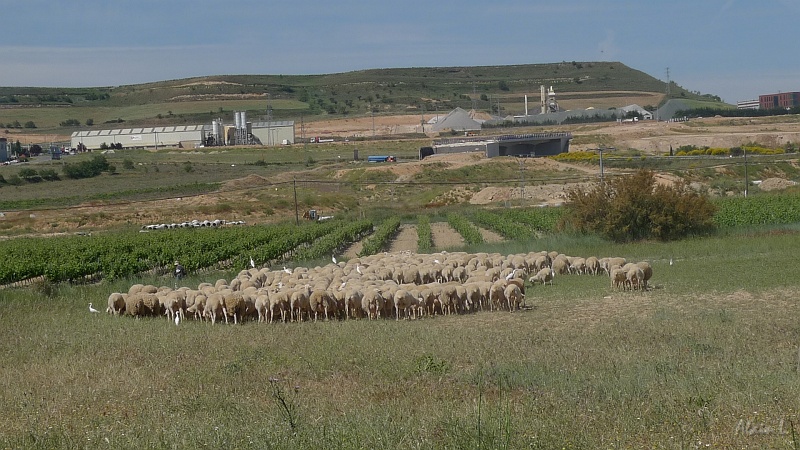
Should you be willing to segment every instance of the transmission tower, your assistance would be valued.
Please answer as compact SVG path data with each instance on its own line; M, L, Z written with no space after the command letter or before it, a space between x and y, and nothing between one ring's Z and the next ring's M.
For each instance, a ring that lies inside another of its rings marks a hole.
M669 67L668 66L665 70L666 72L666 95L668 99L670 96L670 88L671 90L670 84L671 86L669 71Z

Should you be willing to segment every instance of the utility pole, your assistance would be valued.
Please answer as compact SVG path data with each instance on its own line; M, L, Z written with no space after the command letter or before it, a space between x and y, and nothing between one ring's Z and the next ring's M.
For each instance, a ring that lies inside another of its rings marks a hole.
M294 202L295 208L296 221L296 225L300 226L299 225L299 217L298 208L297 197L296 182L296 178L297 177L293 178Z
M748 174L747 155L746 148L743 147L744 155L744 174L745 178L744 191L744 197L746 198L748 194Z
M597 150L599 150L600 156L600 177L601 183L604 183L604 175L603 156L603 148L601 147Z

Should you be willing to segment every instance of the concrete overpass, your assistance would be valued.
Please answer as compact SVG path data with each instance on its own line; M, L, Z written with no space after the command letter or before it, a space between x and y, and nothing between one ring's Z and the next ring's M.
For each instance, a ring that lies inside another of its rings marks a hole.
M435 154L440 154L474 152L483 152L486 157L507 156L520 156L525 157L550 156L568 152L572 133L558 133L511 134L495 136L474 136L458 138L447 138L434 141L432 147L423 147L420 151L420 159Z

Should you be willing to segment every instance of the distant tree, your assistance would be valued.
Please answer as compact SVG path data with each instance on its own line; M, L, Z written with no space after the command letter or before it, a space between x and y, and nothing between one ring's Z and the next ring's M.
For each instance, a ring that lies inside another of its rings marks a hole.
M90 118L85 121L86 126L93 126L94 124L94 120L91 118Z
M22 128L22 127L21 123L17 120L15 120L12 125L14 129L15 128Z
M32 121L28 121L24 124L24 128L33 129L33 128L37 128L34 122Z
M124 169L129 170L133 170L135 166L132 160L128 158L125 158L123 161L122 165Z
M498 83L498 88L502 91L509 91L509 87L506 81L502 80L501 79Z

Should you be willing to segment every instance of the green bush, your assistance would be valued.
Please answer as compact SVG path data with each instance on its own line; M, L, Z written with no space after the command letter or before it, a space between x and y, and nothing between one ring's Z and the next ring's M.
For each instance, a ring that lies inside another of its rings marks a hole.
M104 155L98 155L92 157L90 160L77 163L65 164L63 168L64 175L68 178L73 179L91 178L99 175L104 171L110 170L110 166Z
M39 175L43 179L49 181L56 181L60 179L60 178L57 172L53 169L43 169L39 171Z
M36 170L31 168L24 168L19 170L18 176L28 182L34 183L42 181L42 178Z
M653 172L642 170L632 175L616 178L604 183L600 183L592 189L577 188L568 192L567 212L561 224L562 229L570 227L578 231L597 233L617 242L633 241L646 239L673 240L693 234L703 233L715 229L713 220L715 208L708 198L690 189L686 183L678 183L672 186L657 185Z

